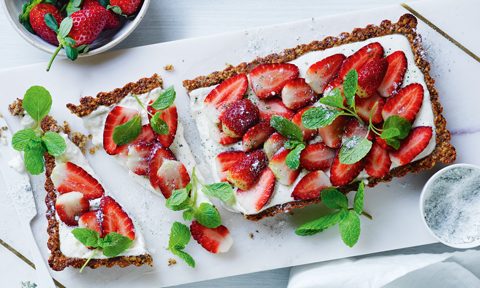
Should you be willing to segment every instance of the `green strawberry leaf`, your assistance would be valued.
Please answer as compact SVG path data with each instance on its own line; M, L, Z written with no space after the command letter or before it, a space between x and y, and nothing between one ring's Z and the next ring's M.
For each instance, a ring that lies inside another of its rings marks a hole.
M71 232L78 241L84 245L88 247L92 247L94 248L99 247L99 242L100 236L98 232L94 230L86 228L76 228L71 231Z
M48 114L51 108L52 104L52 98L50 94L44 87L40 86L32 86L27 90L23 99L22 106L31 117L39 124L43 118Z
M122 253L132 245L134 241L128 237L125 236L121 234L115 232L111 232L104 237L102 245L103 250L103 254L108 257L114 257Z
M158 112L156 112L152 118L150 120L150 124L153 130L157 133L161 135L167 135L169 132L169 127L167 123L162 119L158 118L161 116L162 112L160 111Z
M65 37L64 40L66 44L72 46L72 47L75 46L76 42L75 40L70 37ZM80 47L81 46L77 47L77 51L81 51L79 49ZM84 46L83 44L82 46Z
M354 211L348 211L348 213L346 217L341 221L339 225L340 233L342 239L347 246L352 247L357 243L360 233L360 220L357 214L356 215Z
M65 38L70 32L73 25L73 19L70 17L65 17L67 18L63 19L58 30L58 34L61 38Z
M65 48L67 57L71 60L74 61L78 58L78 51L77 49L72 47L68 45L66 45Z
M300 156L301 152L306 148L305 144L301 143L296 146L296 148L289 152L289 153L286 158L285 163L286 163L288 168L292 170L296 170L299 168L300 162Z
M174 102L176 97L176 93L174 89L174 86L172 85L161 94L155 101L155 102L150 105L153 109L158 110L164 110L171 106Z
M328 228L340 222L342 213L347 210L341 210L312 221L302 225L296 229L295 233L300 236L310 236L323 231L323 230Z
M336 88L331 91L325 96L319 100L319 102L325 105L335 108L345 109L344 104L343 106L344 100L341 93L339 88Z
M345 77L343 84L343 93L346 99L348 107L354 107L355 94L357 90L358 75L357 70L353 69L349 71Z
M122 11L120 7L115 5L115 6L108 5L108 8L106 9L109 9L113 11L115 13L122 16L125 16Z
M58 24L56 20L52 14L50 13L46 13L44 17L45 24L51 29L55 32L58 33Z
M272 127L282 135L292 140L303 141L303 137L301 129L295 124L291 121L283 117L278 115L275 115L271 117L270 123L271 127Z
M334 188L330 188L332 189L323 189L321 192L321 199L322 201L327 207L337 209L347 209L348 207L348 197L343 194L336 189Z
M113 133L112 138L115 144L120 145L124 145L129 143L137 138L140 134L142 130L141 119L139 115L136 115L129 121L121 125L116 126Z
M66 10L68 16L69 16L74 13L80 11L81 9L82 0L70 0L67 5Z
M209 228L216 228L221 225L221 219L220 215L216 209L212 204L206 203L201 203L199 207L195 211L194 216L197 221L202 225Z
M65 152L66 146L65 140L57 133L51 131L47 131L42 138L42 140L45 145L47 149L49 154L53 156L59 156L63 154Z
M361 181L359 185L358 189L355 195L354 202L354 208L355 212L359 215L361 215L363 211L364 193L364 183Z
M324 127L331 124L337 117L345 113L341 110L329 109L325 107L318 107L307 110L303 113L301 118L304 126L308 129L316 129L320 127Z
M25 151L34 147L40 142L41 142L41 138L40 137L36 135L35 131L31 129L25 129L18 131L13 135L12 140L12 145L15 150L20 151Z
M227 182L219 182L221 183L216 183L208 185L204 185L202 188L202 192L207 195L213 197L217 198L223 201L227 201L228 200L232 197L233 193L233 189L231 185Z
M43 157L46 151L45 147L42 145L38 145L33 148L25 151L24 156L26 169L33 175L37 175L42 173L44 170L44 159Z
M107 8L110 4L110 0L99 0L99 3L105 8Z
M357 135L354 135L343 144L339 154L339 159L340 163L345 164L351 164L355 163L359 161L367 155L371 148L373 144L371 141L366 138L363 138Z

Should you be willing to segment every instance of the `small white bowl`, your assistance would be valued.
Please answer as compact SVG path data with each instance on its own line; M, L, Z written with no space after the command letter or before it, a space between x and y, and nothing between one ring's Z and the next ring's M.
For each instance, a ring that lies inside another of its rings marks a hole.
M448 246L456 248L466 249L475 247L480 246L480 239L472 242L464 243L450 243L445 241L435 234L427 222L425 215L425 201L433 194L431 189L434 182L438 180L441 176L445 175L445 173L454 169L472 169L480 173L480 167L474 165L466 164L455 164L444 168L435 173L426 183L421 193L420 200L420 210L422 217L423 222L431 234L440 242ZM457 185L456 183L452 185ZM480 234L480 231L477 232ZM480 195L476 196L480 197ZM477 208L480 209L480 207Z
M144 16L150 3L150 0L144 0L139 12L134 19L130 20L122 19L121 25L118 28L102 32L95 41L95 42L91 44L88 52L78 56L81 57L95 55L106 51L112 48L126 38L138 25ZM3 10L14 30L28 42L34 46L50 54L54 53L57 47L47 42L37 35L34 35L27 31L19 21L19 16L22 11L22 5L28 2L28 0L0 0ZM66 57L65 49L63 49L57 54Z

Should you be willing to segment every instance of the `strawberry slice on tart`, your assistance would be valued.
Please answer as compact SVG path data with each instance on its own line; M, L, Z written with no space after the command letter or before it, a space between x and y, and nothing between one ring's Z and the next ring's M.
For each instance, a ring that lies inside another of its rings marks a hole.
M113 134L115 127L124 124L129 121L135 116L139 114L139 110L119 106L115 106L109 113L106 119L103 136L103 146L108 155L116 155L118 146L113 140Z
M385 58L388 62L388 68L385 76L381 84L377 90L381 96L386 97L390 97L393 95L401 88L408 65L406 57L404 51L396 51Z
M418 83L413 83L408 85L400 90L393 96L388 99L385 104L382 111L382 116L385 121L389 116L396 115L400 116L406 119L413 124L414 120L422 105L424 96L424 89L422 85Z
M373 133L371 130L369 133L369 129L367 125L361 124L359 120L355 118L349 118L347 122L344 132L344 139L349 139L354 136L357 135L363 138L367 136L367 139L371 141L374 139ZM368 132L368 137L367 135Z
M269 98L274 96L280 93L284 86L291 80L297 78L299 74L299 70L297 66L293 64L287 63L273 63L271 64L262 64L258 66L251 71L249 75L251 87L257 97L262 98Z
M373 60L368 62L358 70L358 81L356 95L361 98L366 98L372 96L375 91L376 93L379 86L380 86L383 80L388 68L388 62L384 57L379 59Z
M243 139L241 138L236 137L238 138L228 136L223 130L222 125L221 123L214 123L210 121L208 123L207 121L209 135L211 139L217 143L218 143L225 146L233 144L238 142Z
M73 191L82 193L86 198L88 200L96 199L102 197L104 194L104 190L101 184L91 175L87 172L81 167L71 162L67 162L65 163L61 163L56 165L52 172L51 177L53 183L56 190L61 194L70 193Z
M339 148L342 144L342 138L344 134L346 124L349 119L348 116L343 115L336 118L331 124L324 127L319 127L317 132L327 146L333 148Z
M138 175L148 175L149 173L150 164L152 156L152 149L154 146L153 144L141 143L129 146L128 153L126 164L127 168L134 173Z
M313 171L304 176L297 184L294 189L291 195L295 200L307 200L315 198L320 197L322 189L326 189L331 187L330 179L323 171L319 170L317 171Z
M405 165L413 161L428 145L432 137L433 133L432 127L426 126L419 126L412 129L409 134L405 139L401 140L400 148L397 150L390 151L390 157L393 163L400 165Z
M164 160L162 164L154 176L149 179L155 181L164 197L167 199L171 196L173 191L178 189L182 189L186 187L191 180L186 168L183 163L175 160Z
M262 209L269 201L274 191L275 185L275 176L273 172L267 167L262 171L260 175L257 183L247 190L237 189L236 194L236 199L237 203L245 209L246 214L252 214L256 213Z
M192 236L203 248L212 253L224 253L229 250L233 243L233 238L228 230L225 226L221 225L216 228L209 228L202 225L195 220L194 220L190 226L190 231Z
M230 167L228 171L227 178L228 181L240 189L245 190L249 189L257 182L259 177L263 170L267 167L268 161L266 154L263 150L256 150L243 156Z
M163 147L169 147L174 142L177 130L178 122L178 115L176 106L173 104L163 111L154 109L149 105L147 109L153 116L156 113L161 111L160 119L166 122L169 128L168 134L162 135L155 133L157 140L161 143ZM149 120L152 118L148 115Z
M385 176L389 173L391 165L391 160L388 151L380 146L377 142L373 142L372 148L366 156L364 162L365 160L365 169L368 175L373 176L371 177L381 178Z
M284 143L289 139L277 132L275 132L268 138L264 144L264 150L268 158L271 159L276 152L284 146Z
M104 218L101 222L101 227L104 235L114 232L121 234L135 241L135 228L133 223L131 219L128 215L116 201L112 197L108 196L104 196L100 201L100 209Z
M319 99L320 95L318 94L306 83L304 78L295 78L286 83L282 90L281 94L282 100L285 106L290 109L295 110L302 108L308 105L312 104Z
M78 226L78 217L85 213L89 211L90 204L88 200L85 195L79 192L70 192L65 194L61 194L57 199L55 205L56 211L61 221L70 226Z
M300 169L293 170L288 167L286 163L286 158L291 151L291 150L285 148L281 148L270 160L268 166L274 174L277 180L280 184L288 186L293 184L297 178L300 173Z
M316 129L307 129L303 124L301 120L301 118L304 112L312 108L308 107L303 109L296 113L294 117L292 118L292 122L298 126L301 129L303 138L305 142L307 142L315 138L318 134L318 130Z
M301 152L300 157L300 166L310 171L322 170L324 171L330 168L332 163L335 156L335 149L330 148L322 142L318 142L313 144L307 145L305 149Z
M363 159L355 163L351 164L345 164L341 163L339 159L339 155L340 149L337 151L330 170L330 180L332 185L339 187L345 186L355 180L360 173L365 167L365 162Z
M375 103L379 102L378 103L374 110L372 114L372 118L371 120L373 124L377 124L383 122L382 111L385 103L385 99L377 92L375 90L370 97L364 98L358 97L358 94L355 98L355 105L356 111L360 118L367 123L369 122L371 112L375 104Z
M275 129L271 127L269 122L262 122L247 130L247 132L243 135L242 142L243 151L250 152L260 147L275 131Z
M315 92L319 94L323 94L327 86L335 76L337 76L339 72L343 62L347 58L342 54L335 54L317 62L309 67L306 73L305 77L306 83L308 83Z
M233 164L234 164L245 155L244 151L237 150L235 151L226 151L222 152L215 157L216 169L216 170L221 182L226 181L227 181L228 171Z
M258 123L260 118L259 113L259 109L248 99L243 99L237 101L229 106L220 118L222 124L222 128L226 135L233 138L239 138L243 136L247 131L249 129L254 126Z
M103 216L100 210L95 210L84 213L80 216L78 220L78 226L81 228L85 228L89 229L94 230L99 233L100 237L103 238L103 233L101 223L103 220Z
M374 42L366 45L345 59L339 72L339 78L343 80L349 71L353 69L357 70L357 71L369 62L382 58L384 54L384 50L382 45L378 42Z
M273 115L278 115L290 120L295 115L295 111L288 108L284 105L281 99L276 97L269 99L260 99L254 104L258 107L260 115L260 120L268 123Z

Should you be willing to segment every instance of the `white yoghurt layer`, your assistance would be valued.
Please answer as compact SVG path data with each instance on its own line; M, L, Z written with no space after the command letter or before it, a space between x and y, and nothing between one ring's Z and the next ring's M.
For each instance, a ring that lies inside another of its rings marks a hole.
M94 250L89 249L76 239L71 232L75 227L70 227L61 221L57 213L56 214L56 218L59 225L60 245L60 249L65 256L79 258L89 258L94 251ZM55 163L58 164L69 162L71 162L82 168L96 179L102 184L91 167L79 148L69 140L67 135L62 133L61 135L65 140L67 146L65 153L60 156L55 157ZM135 240L131 246L118 256L137 256L147 254L149 253L147 249L145 241L138 225L134 219L132 219L135 229ZM99 207L100 198L90 201L90 210L98 209ZM104 259L108 258L99 251L97 251L93 257L95 259ZM105 187L105 195L112 195ZM128 214L128 210L124 212Z
M435 147L435 140L434 117L431 105L430 95L425 82L424 75L415 64L414 56L409 41L405 36L396 34L370 39L360 42L346 44L321 51L316 51L305 54L289 63L295 64L299 69L299 77L304 78L307 70L313 64L337 53L341 53L348 57L369 43L378 42L383 46L384 50L387 55L399 50L404 51L408 65L402 86L402 88L412 83L418 83L422 85L424 89L424 99L421 107L411 128L419 126L430 126L433 130L433 134L428 146L413 161L421 159L431 154ZM205 115L204 104L204 99L216 86L209 87L196 89L190 92L190 104L193 116L196 122L202 143L202 151L206 161L210 166L215 181L220 182L216 169L215 157L220 153L229 150L243 150L241 141L231 145L224 146L212 140L210 136L208 128L215 124ZM293 185L288 186L282 185L277 180L273 194L269 202L259 212L276 205L288 202L295 201L291 195L296 184L309 172L303 169ZM224 205L228 210L248 214L244 208L233 199ZM247 96L254 104L258 99L252 90L249 83L247 92ZM367 181L368 175L364 169L355 181L362 180ZM390 170L400 165L392 163ZM329 176L329 170L325 173Z

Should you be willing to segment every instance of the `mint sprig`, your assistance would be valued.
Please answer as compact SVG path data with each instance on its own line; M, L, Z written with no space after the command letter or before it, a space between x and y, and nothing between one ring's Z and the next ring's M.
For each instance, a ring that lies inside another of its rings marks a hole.
M370 219L373 219L369 214L363 211L364 189L364 185L362 181L359 185L354 201L354 208L348 208L348 198L336 189L322 189L321 198L325 205L330 208L338 209L339 210L325 216L302 225L294 232L300 236L310 236L321 232L326 229L339 223L340 234L342 239L347 246L352 247L357 243L360 233L360 222L359 215L363 215Z
M60 156L65 152L66 146L65 140L57 133L49 131L45 133L40 129L41 120L50 112L52 104L52 98L50 94L44 87L38 86L32 86L26 91L22 104L27 113L36 121L37 125L35 129L24 129L16 132L12 138L12 145L15 150L25 152L24 156L26 169L33 175L38 175L44 171L44 161L43 157L46 151L53 156Z
M300 160L300 156L301 152L305 149L306 145L303 138L302 131L296 124L289 120L283 117L278 115L273 115L270 121L270 126L274 128L278 132L282 135L291 140L289 140L284 143L284 148L291 150L287 156L285 162L290 170L295 170L299 168Z
M184 260L187 264L193 268L195 268L195 262L193 258L186 252L182 251L189 242L191 237L190 229L185 225L179 222L174 222L171 229L169 240L169 249L173 254L178 256Z

